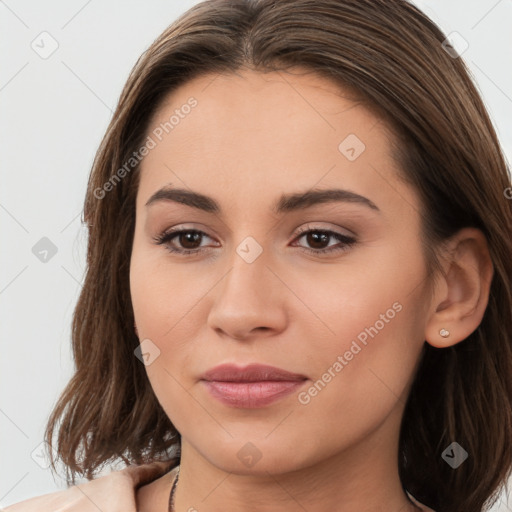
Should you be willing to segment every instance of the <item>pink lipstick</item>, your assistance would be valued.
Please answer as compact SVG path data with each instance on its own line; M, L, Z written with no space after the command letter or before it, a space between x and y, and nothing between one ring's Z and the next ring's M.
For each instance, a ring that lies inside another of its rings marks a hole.
M304 375L289 372L275 367L258 364L252 364L242 367L230 364L224 364L207 371L202 377L202 381L211 395L225 405L240 408L257 408L266 406L292 393L302 386L307 379Z

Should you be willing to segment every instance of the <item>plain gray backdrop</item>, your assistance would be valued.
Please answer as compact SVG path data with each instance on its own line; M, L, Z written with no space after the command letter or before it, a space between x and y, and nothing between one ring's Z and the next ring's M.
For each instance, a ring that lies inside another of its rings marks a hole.
M80 291L85 267L86 233L80 221L87 180L94 155L110 119L124 83L137 58L164 29L198 1L148 1L50 0L45 2L0 0L0 31L2 42L0 53L0 134L1 156L0 222L1 230L0 272L1 343L0 376L0 507L31 497L65 488L65 483L46 469L41 449L45 424L51 409L74 370L70 350L70 328L73 310ZM462 56L469 66L488 108L509 161L512 157L512 4L509 0L416 0L417 4L448 34L456 32L469 44ZM503 498L493 511L512 510Z

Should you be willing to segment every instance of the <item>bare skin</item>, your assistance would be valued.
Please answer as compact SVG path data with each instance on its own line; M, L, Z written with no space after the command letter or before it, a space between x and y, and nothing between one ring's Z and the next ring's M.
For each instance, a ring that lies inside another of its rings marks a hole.
M198 103L149 153L142 162L130 275L132 300L140 341L147 339L161 352L145 369L160 404L183 437L179 484L176 491L176 512L195 511L370 511L405 512L417 509L402 489L397 462L399 428L406 399L425 341L441 348L460 342L478 327L487 304L492 268L484 237L478 230L464 229L450 241L443 264L447 275L436 280L432 296L420 240L420 202L415 191L399 179L390 150L390 134L380 120L345 96L331 82L311 74L242 72L238 75L201 76L177 89L153 117L148 136L192 96ZM211 395L201 379L205 371L222 363L245 365L256 361L306 376L303 387L271 404L253 409L225 405ZM271 209L281 195L334 188L347 190L369 201L330 201L279 214ZM211 213L167 199L145 204L162 187L187 189L209 196L217 202L221 211ZM138 489L137 510L165 512L174 472ZM202 231L201 239L182 236L158 245L153 238L172 228ZM169 248L202 251L189 256L169 252ZM251 263L242 256L262 251ZM248 465L242 455L247 453L258 462ZM336 247L344 249L321 254L319 249ZM335 232L322 240L317 230ZM357 351L352 343L368 335ZM441 328L451 331L447 339L439 335ZM309 236L300 231L312 230L317 236Z

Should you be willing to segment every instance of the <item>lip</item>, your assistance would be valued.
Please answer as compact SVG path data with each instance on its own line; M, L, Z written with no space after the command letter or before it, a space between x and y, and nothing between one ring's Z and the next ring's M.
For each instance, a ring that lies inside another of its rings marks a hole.
M225 405L240 408L257 408L266 406L292 393L304 384L307 379L304 375L294 373L268 365L252 364L241 367L231 364L223 364L209 370L202 375L201 380L211 395Z

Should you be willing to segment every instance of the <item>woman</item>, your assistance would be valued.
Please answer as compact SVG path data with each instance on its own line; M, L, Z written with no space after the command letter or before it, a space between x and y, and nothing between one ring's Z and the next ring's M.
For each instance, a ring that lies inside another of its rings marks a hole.
M89 229L88 270L73 322L73 344L77 370L48 421L47 437L68 469L69 484L79 475L92 479L99 468L117 458L138 466L86 484L87 503L107 512L124 500L123 510L155 511L272 510L482 511L492 504L511 470L512 281L510 179L495 131L464 64L440 30L422 12L403 0L232 0L212 0L196 5L166 30L137 62L94 162L83 213ZM86 510L70 497L74 487L58 496L72 510ZM8 508L14 512L29 510L30 501ZM40 498L34 498L39 511L53 508Z

